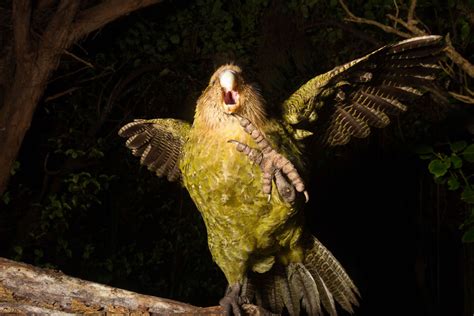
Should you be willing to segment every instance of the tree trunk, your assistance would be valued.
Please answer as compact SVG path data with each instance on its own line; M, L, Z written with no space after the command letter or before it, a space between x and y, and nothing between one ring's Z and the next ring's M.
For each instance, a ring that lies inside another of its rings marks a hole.
M9 180L10 171L20 148L24 137L30 126L31 122L36 106L44 91L49 74L55 67L55 63L44 64L42 69L37 66L33 66L29 69L22 71L17 70L11 87L5 95L4 103L0 113L0 147L2 150L0 157L0 196L4 191ZM55 59L59 60L59 56Z
M31 37L30 25L35 13L30 0L14 0L12 12L13 33L12 42L5 46L8 51L12 46L14 58L2 51L4 59L0 61L1 77L14 72L13 78L0 78L0 98L4 95L0 103L0 197L4 192L8 182L11 170L25 135L30 126L34 112L47 84L48 79L57 66L61 56L65 50L78 40L116 19L133 11L163 1L161 0L104 0L90 8L79 11L80 0L61 0L38 41ZM3 69L7 64L13 71L7 71ZM40 6L34 10L40 10Z

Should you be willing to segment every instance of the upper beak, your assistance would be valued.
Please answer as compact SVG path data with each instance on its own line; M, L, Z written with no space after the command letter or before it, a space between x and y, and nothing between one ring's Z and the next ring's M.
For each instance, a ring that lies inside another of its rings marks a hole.
M223 91L223 106L225 111L229 114L233 113L237 111L240 105L239 100L240 96L237 90L237 80L235 72L231 70L224 70L219 76L219 82Z
M236 79L235 72L234 72L230 70L226 70L222 72L219 77L219 81L221 86L226 92L234 90L234 89L236 85Z

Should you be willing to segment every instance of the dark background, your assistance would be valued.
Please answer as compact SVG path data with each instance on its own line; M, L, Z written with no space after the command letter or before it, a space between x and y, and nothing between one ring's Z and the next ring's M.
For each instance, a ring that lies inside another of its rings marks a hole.
M227 60L241 64L248 78L259 84L270 108L274 108L297 87L313 76L383 45L401 39L373 27L344 22L345 15L337 1L221 1L201 0L197 1L167 1L116 21L74 46L62 59L48 86L22 147L7 191L0 202L0 256L61 270L67 274L143 293L175 299L202 306L215 305L225 289L225 279L207 251L205 226L185 190L151 174L127 151L116 131L134 118L172 117L192 120L195 102L216 67ZM462 243L460 225L466 217L467 206L460 198L460 191L448 191L446 183L436 183L428 170L429 161L420 159L414 148L425 143L442 152L454 141L472 142L472 105L464 105L452 99L442 102L429 95L422 98L387 128L373 133L369 139L355 141L347 146L323 151L310 144L308 152L313 167L307 211L308 223L314 233L343 264L361 291L362 299L355 315L471 315L473 311L474 255L472 244ZM472 26L460 7L474 8L472 1L418 1L417 16L433 34L450 34L458 50L470 61L474 59ZM386 14L395 12L393 1L347 1L355 14L387 23ZM439 84L444 87L456 87L456 80L441 76ZM406 13L406 4L398 3L401 16ZM464 165L466 175L472 174L472 165Z

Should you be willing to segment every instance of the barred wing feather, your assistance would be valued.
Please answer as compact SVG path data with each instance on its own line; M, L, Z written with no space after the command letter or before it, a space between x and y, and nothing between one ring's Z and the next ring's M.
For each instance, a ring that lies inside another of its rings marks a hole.
M436 78L436 74L439 70L438 62L441 57L444 46L441 36L431 35L413 38L383 47L365 56L338 67L326 73L311 79L288 98L283 104L283 119L295 128L295 136L302 135L307 136L311 134L306 131L297 131L300 123L316 121L321 113L327 113L328 121L324 137L324 141L329 145L345 145L352 137L363 138L370 134L370 127L382 128L390 123L389 115L394 115L406 111L408 102L423 94L423 88Z
M190 124L184 121L173 119L153 119L149 120L137 119L121 128L118 133L121 137L127 138L126 145L132 152L133 155L140 157L140 163L160 177L166 176L169 181L174 181L181 180L181 173L179 169L179 160L181 156L182 149L190 129Z

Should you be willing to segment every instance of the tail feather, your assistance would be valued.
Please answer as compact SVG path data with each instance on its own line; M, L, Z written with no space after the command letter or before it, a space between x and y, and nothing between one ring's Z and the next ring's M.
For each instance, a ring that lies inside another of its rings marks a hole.
M324 308L328 312L330 316L337 316L337 313L335 303L333 296L326 285L324 281L319 274L316 269L312 268L313 267L308 267L308 269L312 275L314 279L319 290L319 291L321 298L320 298Z
M290 315L299 315L302 309L309 315L323 315L322 306L332 316L337 316L336 302L346 311L353 314L353 306L358 306L359 291L338 261L314 236L310 238L307 245L304 263L291 263L285 267L280 264L275 264L270 271L263 274L252 272L244 279L242 286L242 296L247 297L250 301L255 300L257 304L274 313L281 314L285 308Z
M315 282L313 277L303 264L299 263L291 263L287 268L287 272L290 285L292 290L291 294L297 297L297 302L301 301L301 303L305 311L310 315L319 315L322 313L319 292L317 285Z
M284 278L281 273L274 273L273 275L269 275L268 278L269 279L266 283L263 295L262 300L271 306L273 306L278 310L283 310L284 306L287 304L290 304L292 307L293 302L291 302L290 292L288 284ZM285 296L286 298L286 304L285 303Z
M286 276L286 273L282 273L275 276L274 282L277 289L277 293L281 296L282 300L280 301L284 304L278 306L278 310L281 312L285 306L286 306L288 310L294 311L298 310L299 313L299 301L296 301L292 298L290 286L288 279Z
M242 295L252 301L254 298L258 305L267 308L275 313L281 314L285 307L290 314L291 315L300 315L300 298L292 292L295 290L290 287L290 282L285 267L279 265L275 265L272 270L264 274L253 273L244 279L242 287Z
M315 237L313 237L312 246L307 253L304 264L310 267L312 271L315 268L336 301L348 312L353 313L353 309L352 306L358 306L357 296L361 295L349 276L341 265L328 249L321 244Z

